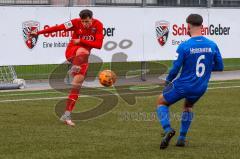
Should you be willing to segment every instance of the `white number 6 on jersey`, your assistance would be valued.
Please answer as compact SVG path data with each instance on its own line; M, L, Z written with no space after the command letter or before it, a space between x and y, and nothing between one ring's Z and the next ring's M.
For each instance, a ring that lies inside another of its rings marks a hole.
M197 61L196 68L196 73L197 77L202 77L204 75L205 71L205 67L204 63L201 63L201 60L205 59L205 55L201 55L198 59ZM200 73L200 69L201 67L201 71Z

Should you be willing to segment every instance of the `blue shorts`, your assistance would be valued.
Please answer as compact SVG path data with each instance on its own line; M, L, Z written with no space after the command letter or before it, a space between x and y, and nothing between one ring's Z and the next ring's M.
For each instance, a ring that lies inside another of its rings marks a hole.
M163 91L163 96L166 102L171 105L184 98L185 99L190 103L193 104L197 102L202 96L205 92L205 91L192 94L194 93L192 93L184 92L186 91L181 92L174 87L175 86L169 86L171 87L170 89L167 85L168 88L165 88Z

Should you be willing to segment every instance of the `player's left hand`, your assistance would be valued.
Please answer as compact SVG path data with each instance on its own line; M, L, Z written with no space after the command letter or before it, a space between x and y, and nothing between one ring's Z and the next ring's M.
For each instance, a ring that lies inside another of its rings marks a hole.
M80 43L80 39L73 39L74 46L75 45L79 45Z
M165 87L169 85L167 84L171 83L169 81L165 81L164 84Z

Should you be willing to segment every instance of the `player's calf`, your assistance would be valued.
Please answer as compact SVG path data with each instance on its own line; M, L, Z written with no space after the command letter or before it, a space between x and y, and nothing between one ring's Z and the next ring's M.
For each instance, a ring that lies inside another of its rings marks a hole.
M192 111L193 104L192 104L185 100L185 105L184 103L183 111L181 117L180 136L179 134L178 140L176 146L185 146L185 144L186 136L190 127L191 123L193 119L193 115L194 115Z
M163 95L161 94L158 99L157 102L158 106L157 107L157 111L156 109L157 115L158 117L161 125L164 131L164 135L162 141L161 139L160 149L164 149L167 148L171 139L175 134L175 130L171 128L170 121L169 105L164 99Z

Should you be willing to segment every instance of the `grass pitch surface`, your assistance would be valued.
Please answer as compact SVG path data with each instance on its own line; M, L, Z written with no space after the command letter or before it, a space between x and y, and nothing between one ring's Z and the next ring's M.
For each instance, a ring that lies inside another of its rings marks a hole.
M159 150L159 144L161 140L161 134L162 130L158 121L155 115L157 93L154 95L147 94L141 97L136 97L136 104L130 105L119 96L117 105L112 110L105 114L93 119L85 121L76 121L76 127L69 127L59 122L54 110L55 106L62 98L66 97L67 93L56 92L52 90L45 91L23 92L1 92L0 95L0 159L58 159L69 158L73 159L86 158L98 158L141 159L152 159L157 158L176 159L180 158L189 159L198 158L210 159L221 158L235 159L239 157L240 143L240 137L239 133L240 125L240 81L222 81L220 82L211 82L207 92L195 106L194 110L195 116L192 125L188 134L188 145L183 148L175 147L176 139L179 132L179 127L180 123L179 118L181 111L183 101L178 102L171 107L172 127L177 130L177 134L172 140L169 146L166 150ZM77 104L75 112L83 112L93 108L96 104L101 102L102 98L83 96Z

